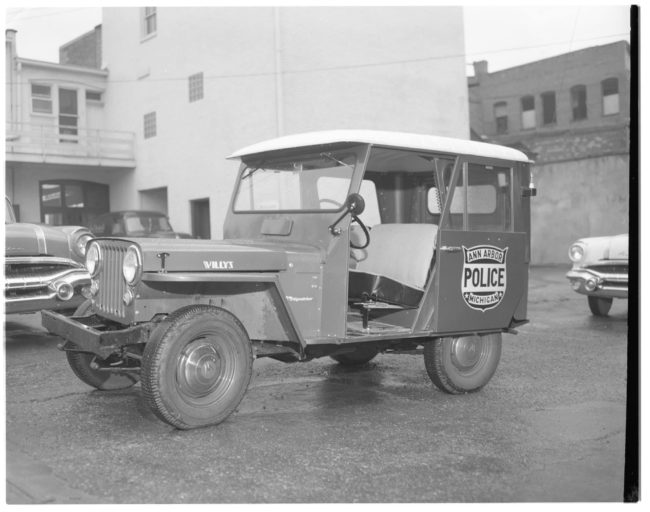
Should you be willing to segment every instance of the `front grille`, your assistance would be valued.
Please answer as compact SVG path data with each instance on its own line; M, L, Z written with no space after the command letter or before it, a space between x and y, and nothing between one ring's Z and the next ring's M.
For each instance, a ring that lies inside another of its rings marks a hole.
M123 296L127 289L127 286L122 274L122 263L128 248L132 243L128 242L115 240L102 240L97 242L99 243L102 255L101 268L97 278L99 286L99 291L95 298L95 304L97 309L102 313L117 320L126 318L126 307L123 300Z
M39 263L21 262L19 263L7 263L5 266L5 276L7 279L16 278L46 278L72 268L77 268L69 263L62 262L58 263Z
M595 265L587 266L586 268L602 274L628 274L628 263L622 263L620 264L613 264Z

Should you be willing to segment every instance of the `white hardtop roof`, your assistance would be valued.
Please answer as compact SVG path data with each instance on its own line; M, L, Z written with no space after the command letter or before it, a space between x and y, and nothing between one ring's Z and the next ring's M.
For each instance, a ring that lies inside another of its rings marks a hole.
M365 130L334 130L326 131L311 132L285 136L260 142L240 149L229 155L229 159L240 158L266 152L294 148L336 143L364 143L382 146L428 151L434 151L477 156L514 161L530 162L529 158L519 150L494 144L453 138L411 133Z

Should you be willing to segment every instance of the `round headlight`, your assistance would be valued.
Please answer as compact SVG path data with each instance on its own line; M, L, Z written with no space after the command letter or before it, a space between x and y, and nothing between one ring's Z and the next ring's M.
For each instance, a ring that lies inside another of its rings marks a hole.
M584 254L584 248L581 244L577 243L571 246L569 250L569 258L574 262L578 262L583 258Z
M80 258L85 257L87 244L93 238L92 234L86 230L78 230L73 233L71 241L72 251Z
M100 267L101 259L101 254L99 246L97 243L92 243L88 249L86 253L86 261L85 265L92 278L95 277L99 271Z
M122 268L123 276L128 285L134 285L139 278L142 270L142 264L140 254L135 246L130 246L125 255Z

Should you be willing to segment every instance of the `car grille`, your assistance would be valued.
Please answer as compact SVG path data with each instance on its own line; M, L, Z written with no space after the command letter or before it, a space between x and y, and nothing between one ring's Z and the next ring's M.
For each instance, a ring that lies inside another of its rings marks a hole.
M127 290L127 286L122 274L122 263L128 248L132 243L123 241L113 240L102 240L98 242L100 246L102 256L101 267L98 275L96 279L99 285L99 290L95 298L95 306L97 310L107 316L116 320L124 320L127 314L127 309L123 300L124 294Z
M628 274L628 263L620 264L611 264L597 265L587 266L586 268L602 274Z
M72 268L77 268L69 262L46 262L36 263L25 261L26 262L8 263L5 266L5 279L18 278L46 278Z

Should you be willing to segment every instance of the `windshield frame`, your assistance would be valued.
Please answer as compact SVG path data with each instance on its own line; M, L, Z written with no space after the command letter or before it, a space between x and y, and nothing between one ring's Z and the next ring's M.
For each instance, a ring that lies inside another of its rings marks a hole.
M12 204L8 197L5 197L5 224L12 224L17 223L16 217L15 216L15 212Z
M304 147L291 150L257 155L243 159L238 174L231 200L230 212L237 215L262 214L266 215L277 214L311 214L318 213L329 214L340 211L345 208L345 201L357 184L359 171L365 164L364 152L367 146L345 144L326 147ZM252 179L258 169L263 169L265 165L270 165L317 158L329 159L332 163L332 167L340 167L336 162L343 163L341 153L345 153L345 157L354 156L354 163L350 163L351 171L347 190L340 206L331 208L277 209L237 209L236 206L243 180Z

